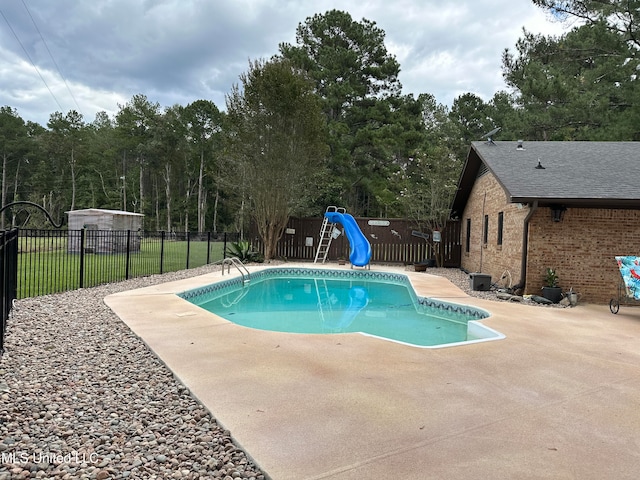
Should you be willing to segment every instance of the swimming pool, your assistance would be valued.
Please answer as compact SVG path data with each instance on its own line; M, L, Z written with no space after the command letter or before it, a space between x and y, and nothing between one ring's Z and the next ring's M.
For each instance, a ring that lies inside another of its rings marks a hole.
M242 278L234 278L180 293L180 297L238 325L256 329L296 333L325 334L358 333L418 347L433 348L501 339L505 336L481 324L478 320L489 317L489 313L481 309L417 296L408 277L402 274L370 271L293 268L270 268L252 274L250 282L243 283Z

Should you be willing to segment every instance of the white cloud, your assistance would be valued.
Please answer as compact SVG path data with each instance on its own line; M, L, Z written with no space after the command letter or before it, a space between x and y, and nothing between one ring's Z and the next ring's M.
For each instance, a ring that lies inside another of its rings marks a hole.
M0 7L12 29L0 28L0 104L13 106L23 118L45 124L50 114L59 109L53 95L65 112L77 107L67 88L71 89L87 121L92 121L97 111L103 110L112 115L134 95L141 93L164 106L187 103L203 98L214 101L219 108L224 108L224 97L248 66L248 59L267 58L277 53L280 42L295 43L295 28L308 17L334 9L346 11L357 21L367 18L386 32L386 47L399 60L404 93L432 93L439 102L449 104L462 93L473 92L487 100L504 87L501 76L501 53L506 48L513 48L525 25L529 31L547 34L561 33L561 25L547 21L545 14L528 1L496 0L468 0L452 3L430 0L305 1L245 0L95 0L89 3L70 0L24 0L40 31L35 27L21 1ZM27 50L53 93L49 92L23 51ZM22 45L13 37L12 28Z

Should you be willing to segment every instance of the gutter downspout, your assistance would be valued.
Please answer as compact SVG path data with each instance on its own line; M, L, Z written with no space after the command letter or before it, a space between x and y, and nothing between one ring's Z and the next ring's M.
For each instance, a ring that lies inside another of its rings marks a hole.
M534 200L529 212L524 220L523 231L522 253L521 264L521 277L519 282L514 288L514 290L522 289L523 291L526 284L527 263L528 249L528 234L530 221L532 217L538 208L538 200Z

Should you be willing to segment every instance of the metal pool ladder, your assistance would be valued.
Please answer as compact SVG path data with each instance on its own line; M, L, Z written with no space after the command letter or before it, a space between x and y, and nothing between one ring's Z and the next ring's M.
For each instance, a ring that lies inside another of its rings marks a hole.
M230 273L231 266L233 266L241 273L243 285L250 282L250 273L246 267L238 257L228 257L222 260L222 275L224 275L225 265L227 266L227 273Z

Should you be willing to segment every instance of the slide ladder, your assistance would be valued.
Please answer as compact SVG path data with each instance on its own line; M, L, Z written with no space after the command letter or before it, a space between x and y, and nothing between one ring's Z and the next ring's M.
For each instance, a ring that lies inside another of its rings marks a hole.
M323 221L320 231L320 238L314 261L316 263L321 260L321 263L325 263L333 237L333 232L336 224L330 220L328 216L325 215ZM326 208L326 212L331 212L346 213L346 209L341 207L330 206Z
M332 311L332 306L333 302L325 279L314 279L317 297L317 303L318 309L320 316L322 326L325 324L325 311L330 315Z

